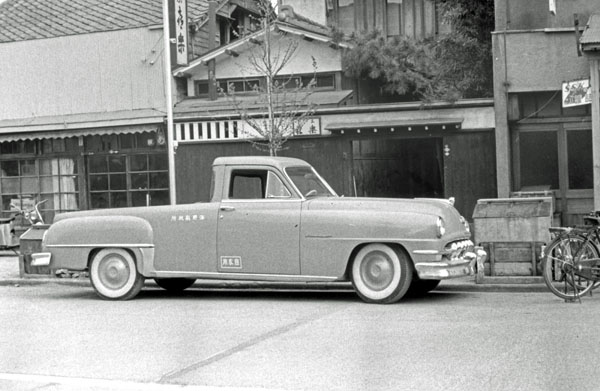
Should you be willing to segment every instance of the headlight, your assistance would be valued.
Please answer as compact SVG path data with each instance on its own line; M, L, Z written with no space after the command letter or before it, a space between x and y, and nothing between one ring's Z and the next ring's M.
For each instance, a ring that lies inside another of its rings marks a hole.
M460 216L460 221L464 226L466 230L466 231L470 233L470 226L467 220L462 216Z
M440 238L445 234L446 230L444 220L440 217L438 217L436 223L437 230L437 234L438 238Z

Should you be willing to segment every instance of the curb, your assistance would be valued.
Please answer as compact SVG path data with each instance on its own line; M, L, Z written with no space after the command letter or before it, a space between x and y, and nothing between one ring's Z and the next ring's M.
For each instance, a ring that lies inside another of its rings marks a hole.
M203 280L195 283L192 287L197 289L228 290L263 290L267 289L282 290L310 290L321 291L325 290L354 291L350 283L308 284L289 283L249 282L237 282L218 280ZM496 292L515 293L538 292L549 292L545 284L477 284L473 282L456 283L458 282L446 283L442 282L434 291L441 292ZM0 286L35 286L54 283L54 284L81 287L92 287L88 278L59 278L37 277L25 277L23 278L9 278L0 280ZM145 282L145 287L151 287L156 288L157 284L150 279Z

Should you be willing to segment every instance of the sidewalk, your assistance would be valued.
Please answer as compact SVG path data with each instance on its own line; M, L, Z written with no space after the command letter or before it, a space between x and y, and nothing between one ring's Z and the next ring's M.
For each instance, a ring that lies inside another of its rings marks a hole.
M0 251L0 286L10 286L37 285L51 283L67 284L77 286L91 286L88 277L70 278L59 278L52 275L28 275L21 277L19 273L19 265L18 256L11 252ZM493 283L475 284L475 276L467 277L442 281L436 291L487 292L547 292L547 288L543 282L537 283ZM352 290L351 284L347 283L312 284L301 284L263 283L241 282L217 280L203 280L196 283L207 289L282 289L347 290ZM154 286L153 280L147 280L146 285Z

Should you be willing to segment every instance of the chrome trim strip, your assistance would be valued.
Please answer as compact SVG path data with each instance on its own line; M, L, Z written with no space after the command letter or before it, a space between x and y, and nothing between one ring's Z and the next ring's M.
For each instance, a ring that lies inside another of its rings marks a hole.
M236 204L239 203L272 203L276 202L295 203L301 203L303 199L297 198L262 198L258 199L223 199L219 204L228 203Z
M103 243L99 244L60 244L46 245L47 248L79 248L102 247L111 247L132 248L154 248L154 244L129 244L123 243L119 244L113 243Z
M302 280L311 279L328 280L333 281L338 280L338 277L322 276L295 275L275 274L268 274L238 273L216 272L200 272L178 271L163 271L157 270L156 273L163 274L175 274L179 275L181 274L199 276L209 276L214 277L218 276L227 277L261 277L282 278Z
M434 250L413 250L414 255L415 254L430 255L436 255L440 254L440 251Z

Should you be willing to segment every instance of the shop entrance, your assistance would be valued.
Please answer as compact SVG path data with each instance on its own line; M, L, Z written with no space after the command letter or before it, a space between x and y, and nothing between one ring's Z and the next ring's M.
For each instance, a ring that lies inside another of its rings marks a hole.
M444 197L444 188L442 138L406 138L402 139L383 138L377 139L352 140L353 156L353 183L358 197L379 197L402 198L429 197L436 198Z

